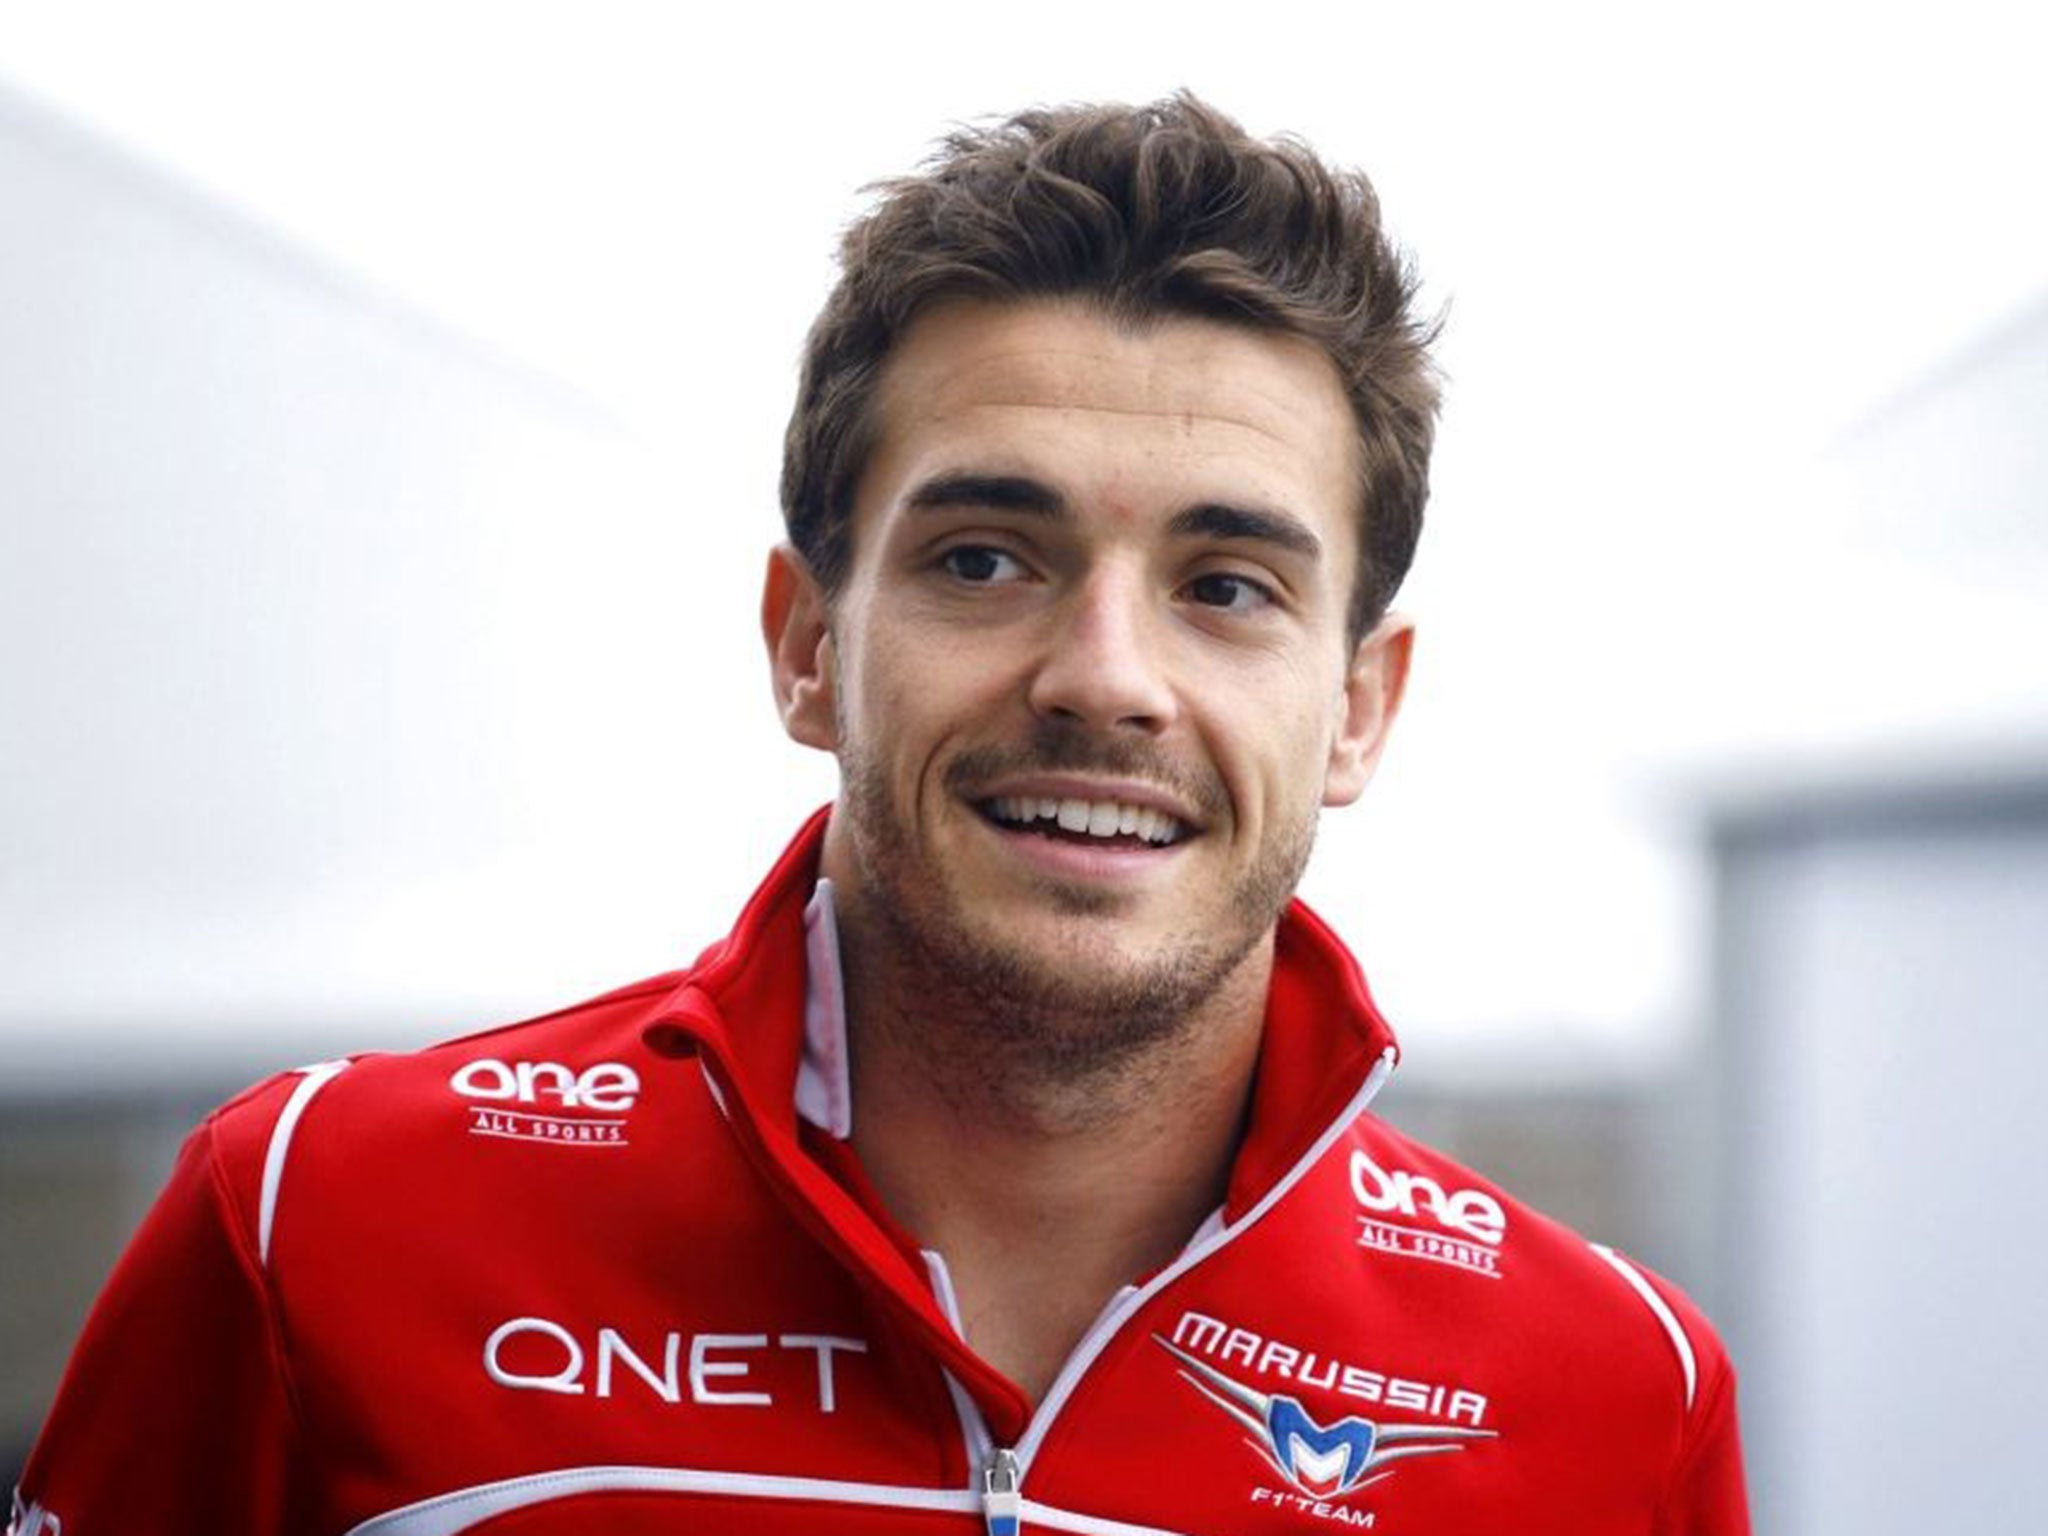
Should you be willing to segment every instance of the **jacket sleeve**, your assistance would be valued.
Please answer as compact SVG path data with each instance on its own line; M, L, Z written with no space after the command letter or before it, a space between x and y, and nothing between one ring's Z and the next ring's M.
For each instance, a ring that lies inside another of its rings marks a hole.
M25 1536L115 1531L276 1533L289 1529L288 1466L296 1436L294 1407L279 1332L260 1266L226 1185L211 1120L186 1142L167 1188L132 1240L91 1313L22 1478L9 1531Z
M1682 1297L1674 1297L1684 1308L1689 1330L1700 1343L1702 1374L1700 1395L1656 1525L1657 1536L1749 1536L1750 1526L1737 1416L1735 1372L1714 1332Z

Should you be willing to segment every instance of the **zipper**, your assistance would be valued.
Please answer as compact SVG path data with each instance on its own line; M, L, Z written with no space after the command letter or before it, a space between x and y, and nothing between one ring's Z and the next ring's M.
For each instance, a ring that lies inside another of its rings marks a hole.
M1129 1316L1159 1292L1256 1224L1326 1153L1331 1145L1365 1111L1393 1070L1397 1055L1392 1047L1385 1050L1357 1092L1312 1145L1237 1223L1226 1225L1212 1220L1176 1259L1141 1286L1124 1288L1109 1304L1067 1358L1047 1393L1037 1406L1014 1450L1020 1479L1071 1393Z
M983 1503L987 1536L1018 1536L1022 1528L1022 1497L1020 1489L1021 1476L1016 1453L1007 1447L994 1450L983 1470Z

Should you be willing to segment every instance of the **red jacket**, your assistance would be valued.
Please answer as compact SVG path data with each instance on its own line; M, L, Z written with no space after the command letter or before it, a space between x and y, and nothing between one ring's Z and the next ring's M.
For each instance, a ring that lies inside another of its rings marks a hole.
M943 1268L878 1214L845 1148L834 1141L833 987L807 983L806 911L824 817L787 851L730 936L693 966L563 1012L422 1051L313 1066L250 1089L201 1126L93 1313L16 1499L16 1536L188 1531L533 1536L560 1533L1004 1531L1298 1533L1336 1524L1397 1533L1744 1533L1732 1371L1714 1332L1679 1292L1364 1113L1396 1053L1349 954L1304 906L1283 920L1249 1127L1223 1205L1175 1262L1114 1298L1036 1410L959 1338Z

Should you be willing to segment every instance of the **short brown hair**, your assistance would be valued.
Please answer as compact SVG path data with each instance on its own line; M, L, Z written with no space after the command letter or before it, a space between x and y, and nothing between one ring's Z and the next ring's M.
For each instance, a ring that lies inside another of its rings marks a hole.
M1113 319L1138 324L1167 314L1212 318L1298 335L1318 344L1337 368L1353 410L1361 451L1361 555L1347 619L1354 644L1381 618L1413 559L1424 507L1439 388L1427 351L1437 327L1411 314L1417 283L1411 267L1382 231L1376 194L1362 172L1331 169L1297 139L1256 140L1226 116L1186 92L1146 106L1096 105L1025 111L993 127L953 132L920 174L878 184L878 203L844 235L840 279L806 340L797 402L786 435L781 491L787 534L827 593L836 594L850 566L853 498L878 430L873 416L878 383L891 349L918 312L938 298L964 294L993 299L1082 296Z

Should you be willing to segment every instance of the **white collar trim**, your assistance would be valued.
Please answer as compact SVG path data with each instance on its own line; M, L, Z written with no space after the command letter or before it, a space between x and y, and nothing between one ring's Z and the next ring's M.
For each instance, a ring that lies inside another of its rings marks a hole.
M796 1082L796 1111L806 1121L843 1142L852 1134L852 1109L844 992L831 881L820 877L804 913L807 964L803 1051Z

